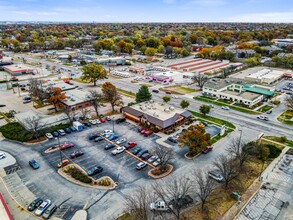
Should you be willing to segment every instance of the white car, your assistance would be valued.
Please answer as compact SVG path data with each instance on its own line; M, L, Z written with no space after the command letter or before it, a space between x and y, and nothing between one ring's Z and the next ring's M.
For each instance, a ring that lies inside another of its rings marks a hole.
M231 109L227 106L222 106L222 109L225 110L229 110Z
M38 216L42 215L51 204L51 202L48 198L47 200L43 201L40 206L39 206L35 212L36 215Z
M266 116L261 115L256 117L259 118L257 119L268 121L270 119Z
M121 153L125 151L125 147L119 147L115 149L111 152L113 154L111 155L116 155Z
M0 159L4 159L6 156L7 155L3 152L0 152Z
M53 135L50 133L46 133L45 136L49 139L53 139Z
M99 124L103 123L98 119L96 119L96 123Z
M97 120L89 120L89 121L92 125L96 125L97 124Z
M86 115L87 120L88 119L91 119L93 117L90 115Z
M114 132L111 130L104 130L102 133L103 137L104 136L108 134L112 134Z
M116 143L117 144L121 144L126 142L128 140L125 138L121 138L117 140Z
M178 99L178 96L174 95L170 96L175 99Z
M209 177L219 182L222 182L224 179L224 177L220 174L214 171L209 171L208 174Z

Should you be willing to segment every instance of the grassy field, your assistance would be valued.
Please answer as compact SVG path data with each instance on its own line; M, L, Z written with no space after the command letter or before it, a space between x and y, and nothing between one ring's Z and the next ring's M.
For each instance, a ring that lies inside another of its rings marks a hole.
M138 84L141 86L152 87L152 85L150 84L145 84L147 83L143 84Z
M135 98L136 96L136 94L132 92L117 88L117 89L121 95L127 96L131 98Z
M123 77L115 76L117 75L108 74L109 77L117 79L123 79Z
M278 118L279 121L285 124L292 125L293 125L293 110L289 110L281 114Z
M166 86L168 87L160 88L159 90L167 92L165 91L169 91L173 93L174 94L182 95L190 93L197 92L197 90L192 89L184 87L178 86Z
M291 147L293 147L293 140L288 140L287 138L274 136L265 136L262 138L267 139L268 139L282 144L287 145Z
M195 100L201 101L213 104L220 106L227 106L231 109L245 113L256 115L261 113L254 111L253 111L245 108L232 105L227 104L222 102L216 101L213 99L201 96L197 96L199 97L194 97Z
M83 80L80 78L75 78L72 80L80 83L90 83L90 81L88 80Z
M273 108L274 107L266 105L264 106L259 109L257 110L261 112L266 112Z

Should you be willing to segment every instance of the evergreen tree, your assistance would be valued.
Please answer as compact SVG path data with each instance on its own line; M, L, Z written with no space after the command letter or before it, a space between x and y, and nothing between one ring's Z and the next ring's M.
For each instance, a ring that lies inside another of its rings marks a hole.
M136 92L136 102L138 103L151 100L152 96L152 95L149 91L149 90L147 86L143 85L139 90L137 94Z

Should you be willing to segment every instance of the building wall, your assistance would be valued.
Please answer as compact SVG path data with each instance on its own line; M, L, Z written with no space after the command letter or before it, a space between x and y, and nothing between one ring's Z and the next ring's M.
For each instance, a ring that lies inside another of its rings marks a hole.
M78 111L85 108L92 106L91 101L85 101L87 102L80 103L75 105L69 106L65 104L65 107L69 112L74 111Z

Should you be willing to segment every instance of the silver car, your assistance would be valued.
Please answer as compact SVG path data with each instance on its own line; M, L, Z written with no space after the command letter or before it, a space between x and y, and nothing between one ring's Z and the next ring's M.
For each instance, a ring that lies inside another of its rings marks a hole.
M116 144L120 144L119 145L124 143L128 141L127 140L126 138L121 138L117 140L116 143Z
M51 204L51 202L48 198L47 200L43 201L40 206L39 206L35 212L36 215L38 216L42 215Z
M43 214L43 218L48 219L49 219L52 214L56 211L57 207L56 205L51 205L51 206L47 208L47 209Z

